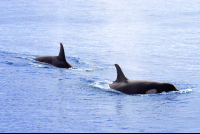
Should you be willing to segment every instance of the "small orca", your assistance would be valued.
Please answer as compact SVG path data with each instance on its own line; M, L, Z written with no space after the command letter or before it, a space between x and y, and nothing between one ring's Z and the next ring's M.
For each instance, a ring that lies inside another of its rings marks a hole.
M65 58L64 48L63 47L62 43L60 43L60 51L58 56L40 56L33 59L40 62L43 62L57 67L62 68L69 68L74 67L74 66L67 62Z
M156 81L142 80L130 80L126 78L121 69L119 65L117 64L115 64L115 65L117 72L117 77L116 81L111 84L109 84L109 87L118 91L128 94L152 94L165 92L174 91L180 91L175 86L169 83Z

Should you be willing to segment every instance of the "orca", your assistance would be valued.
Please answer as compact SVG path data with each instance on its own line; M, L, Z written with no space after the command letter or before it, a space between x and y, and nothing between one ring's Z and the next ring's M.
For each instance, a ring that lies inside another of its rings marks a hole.
M117 77L116 81L111 84L109 84L109 87L116 90L126 94L153 94L165 92L176 91L180 91L174 85L170 83L157 81L143 80L130 80L126 78L119 65L117 64L115 64L115 65L117 72Z
M62 43L60 43L60 51L58 56L41 56L34 58L34 60L45 63L55 66L59 68L70 68L74 67L74 66L70 64L70 63L66 61L65 56L65 54L64 49Z

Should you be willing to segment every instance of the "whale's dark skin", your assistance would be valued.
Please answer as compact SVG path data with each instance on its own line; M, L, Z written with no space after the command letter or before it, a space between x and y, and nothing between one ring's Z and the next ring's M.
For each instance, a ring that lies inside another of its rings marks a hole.
M179 91L174 85L169 83L156 81L142 80L130 80L126 78L121 69L119 65L117 64L115 64L115 65L117 72L117 77L116 81L111 84L109 84L109 87L118 91L128 94L152 94L166 92L175 91Z
M59 68L70 68L74 67L74 66L70 64L70 63L66 61L65 56L64 49L62 43L60 43L60 51L58 56L41 56L34 58L34 60L45 63L55 66Z

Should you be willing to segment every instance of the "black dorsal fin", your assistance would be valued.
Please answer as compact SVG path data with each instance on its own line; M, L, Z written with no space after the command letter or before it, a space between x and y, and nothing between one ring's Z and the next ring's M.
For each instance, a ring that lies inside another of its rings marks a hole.
M60 51L58 57L61 61L66 61L65 56L64 48L63 47L62 43L60 43Z
M115 82L120 82L129 80L125 77L125 76L120 67L118 64L115 64L115 65L117 72L117 78Z

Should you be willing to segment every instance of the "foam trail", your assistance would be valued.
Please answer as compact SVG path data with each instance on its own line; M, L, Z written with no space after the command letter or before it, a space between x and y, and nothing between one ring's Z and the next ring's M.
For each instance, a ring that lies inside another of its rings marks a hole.
M104 65L104 67L96 65L95 65L92 63L82 60L81 59L80 57L67 57L73 60L77 63L82 65L86 65L90 67L88 68L83 68L85 69L77 68L75 67L74 69L78 71L84 71L91 72L99 70L109 69L113 69L116 68L112 65L113 66L107 66L105 67Z
M81 60L81 58L79 57L66 57L73 60L77 63L86 65L93 66L93 64L86 61Z

